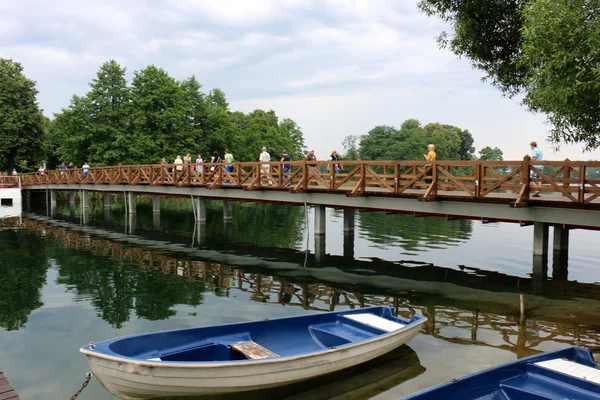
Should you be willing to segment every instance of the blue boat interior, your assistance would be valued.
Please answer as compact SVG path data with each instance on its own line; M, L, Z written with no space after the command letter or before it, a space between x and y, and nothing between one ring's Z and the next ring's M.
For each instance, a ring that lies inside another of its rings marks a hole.
M545 353L515 361L461 378L423 391L404 398L404 400L567 400L600 400L600 370L590 350L582 347L570 347L561 350Z
M410 319L395 317L390 307L381 306L338 312L313 314L277 319L149 333L119 338L95 344L93 352L139 360L170 362L198 362L247 361L261 359L296 356L354 344L373 339L422 323L426 318L417 314Z

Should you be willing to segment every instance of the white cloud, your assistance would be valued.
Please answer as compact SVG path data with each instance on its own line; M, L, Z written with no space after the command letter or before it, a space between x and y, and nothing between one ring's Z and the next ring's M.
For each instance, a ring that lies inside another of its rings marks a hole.
M334 147L340 149L341 141L348 134L361 135L380 123L398 126L406 118L418 118L424 123L437 121L455 125L473 132L478 149L487 145L500 146L510 158L521 158L531 138L542 142L548 131L541 116L529 114L514 101L503 98L497 90L479 82L481 74L464 61L457 61L451 53L439 49L435 38L445 27L444 22L419 14L415 1L395 0L231 0L209 1L173 0L153 1L149 0L86 2L71 0L49 2L25 1L0 2L0 54L22 62L26 74L38 82L40 104L48 116L67 106L72 95L85 93L101 64L112 57L127 68L128 76L150 64L162 67L178 80L195 74L207 91L218 86L225 91L233 107L248 111L257 108L274 109L283 117L292 117L303 129L307 139L325 155ZM563 147L559 155L547 150L548 158L600 158L599 153L582 155L576 147Z

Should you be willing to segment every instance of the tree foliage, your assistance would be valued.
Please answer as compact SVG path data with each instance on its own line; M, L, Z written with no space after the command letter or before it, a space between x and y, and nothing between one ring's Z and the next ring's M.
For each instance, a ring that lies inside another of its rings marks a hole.
M467 130L463 130L454 126L437 123L431 123L422 127L417 119L410 119L403 122L399 129L389 126L377 126L361 137L358 151L362 159L371 160L422 160L428 144L435 144L438 159L451 160L468 160L472 158L474 151L472 134Z
M256 110L247 114L231 111L225 93L219 89L213 89L207 94L203 93L201 83L193 76L178 82L164 70L153 65L136 72L129 86L126 79L125 70L116 61L110 60L101 66L96 78L90 84L91 89L85 96L74 96L69 106L56 115L50 126L46 149L53 154L55 159L80 165L87 160L94 166L123 164L158 163L164 157L171 163L177 155L184 155L189 152L194 155L201 154L206 161L215 150L222 154L227 147L238 161L253 161L257 159L262 147L267 146L277 160L283 148L296 159L300 158L305 148L303 134L299 126L291 119L280 120L274 111Z
M502 161L503 159L503 154L502 150L497 147L491 148L490 146L486 146L479 151L479 159L483 161Z
M448 48L458 56L468 58L475 67L485 72L485 77L509 96L525 93L523 104L531 111L544 113L553 127L549 138L556 144L565 143L580 143L588 150L600 147L600 41L600 0L421 0L418 5L425 14L439 17L452 25L452 33L442 32L438 39L442 47Z
M44 122L42 114L38 106L36 98L38 91L34 82L25 76L21 64L10 59L0 58L0 144L0 169L10 171L16 166L20 169L31 168L44 157L41 153L44 130Z

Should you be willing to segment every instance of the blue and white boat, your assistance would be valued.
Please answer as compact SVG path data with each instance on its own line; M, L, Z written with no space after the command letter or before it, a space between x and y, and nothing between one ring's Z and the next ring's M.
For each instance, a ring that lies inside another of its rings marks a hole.
M381 306L346 311L312 314L278 319L174 330L126 336L82 347L80 351L86 355L92 371L105 388L122 399L142 399L166 397L220 394L256 390L288 384L326 374L366 362L394 350L414 337L427 319L419 314L407 319L394 317L392 308Z
M561 350L549 352L525 358L511 362L463 377L403 398L403 400L553 400L600 400L600 372L599 365L595 361L591 350L583 347L570 347Z

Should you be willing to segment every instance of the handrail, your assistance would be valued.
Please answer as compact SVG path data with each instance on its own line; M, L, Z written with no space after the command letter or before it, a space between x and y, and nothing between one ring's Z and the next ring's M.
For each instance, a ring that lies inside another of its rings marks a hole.
M521 161L448 160L431 162L413 160L385 161L337 161L343 168L336 173L333 168L334 161L290 161L183 164L161 164L127 165L47 171L43 174L37 173L21 174L23 186L64 184L93 185L135 185L220 188L251 190L286 190L292 193L313 192L330 192L353 196L380 196L413 197L425 201L441 199L504 202L516 207L525 207L531 203L560 205L575 204L595 208L600 206L600 177L590 177L588 173L592 168L600 168L600 161L531 161L528 155ZM531 198L529 188L532 183L541 184L542 197Z
M19 176L0 176L0 188L20 188L21 186L21 177Z

